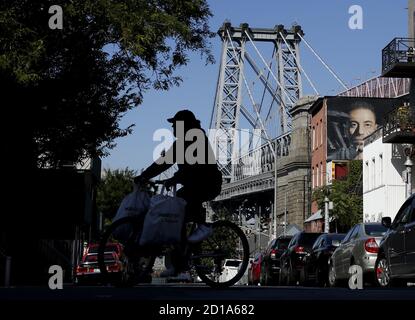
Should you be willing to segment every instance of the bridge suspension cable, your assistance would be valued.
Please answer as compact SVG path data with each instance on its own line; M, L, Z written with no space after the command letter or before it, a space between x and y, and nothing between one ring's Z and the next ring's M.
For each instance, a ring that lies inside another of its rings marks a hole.
M245 77L243 73L242 74L242 78L247 89L248 93L249 96L255 112L260 123L261 129L264 133L266 137L268 143L275 157L276 153L271 142L271 141L263 124L262 119L258 111L250 89ZM230 30L226 30L233 52L236 58L237 58L237 54L231 37L229 31ZM238 59L235 60L240 68L240 63Z
M281 103L288 116L290 116L288 109L286 105L280 95L271 88L268 82L269 77L268 75L266 79L265 80L263 75L261 74L259 78L264 85L264 90L267 90L273 98L273 102L278 100L279 103ZM246 51L245 56L246 60L251 66L255 72L259 75L260 73L260 69L255 62ZM265 120L266 124L270 116L272 107L272 103L268 111L268 112ZM291 130L291 125L289 122L288 126ZM270 74L269 70L267 74Z
M288 99L291 104L294 105L294 102L284 86L280 82L267 64L263 56L260 52L252 39L249 34L245 29L244 32L250 41L254 48L256 52L270 73L273 78L276 82L281 90L285 95ZM291 117L289 111L284 103L282 103L282 108L284 113L287 118L285 118L283 115L281 120L283 123L283 133L287 132L289 127L287 119ZM283 99L281 99L281 102L283 102Z
M282 32L279 32L279 33L287 47L291 55L292 55L300 70L305 76L306 78L317 95L319 95L319 93L316 88L315 86L309 77L306 72L301 65L296 56L291 49Z
M289 101L293 104L294 104L294 102L286 91L284 87L282 86L280 82L267 64L264 58L260 52L252 39L249 34L246 30L244 31L254 48L256 52L259 56L266 67L271 74L274 79L287 97Z
M323 65L334 77L347 91L349 88L347 86L328 65L318 54L312 47L301 35L302 34L297 34L310 50Z

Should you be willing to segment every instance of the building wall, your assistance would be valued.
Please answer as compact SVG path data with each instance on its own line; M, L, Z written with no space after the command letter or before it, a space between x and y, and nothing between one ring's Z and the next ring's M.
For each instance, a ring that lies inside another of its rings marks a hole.
M393 219L405 199L405 184L402 178L402 173L405 169L404 162L405 161L402 146L397 144L390 144L382 143L382 138L380 135L376 140L364 147L363 156L363 209L364 221L368 221L379 222L382 217L388 216Z
M310 128L311 138L311 150L312 154L311 163L311 171L312 179L311 185L313 189L326 185L326 171L327 149L327 108L326 99L324 99L321 104L321 108L312 113ZM315 212L319 209L316 202L313 202L311 208L311 212Z
M310 162L311 164L310 143L310 120L309 109L316 98L312 97L305 97L295 106L291 112L293 119L292 121L293 125L291 146L295 146L295 148L291 148L288 156L279 159L277 167L278 174L277 205L278 223L283 222L285 209L287 209L287 224L295 224L302 228L304 224L304 220L310 215L311 185Z

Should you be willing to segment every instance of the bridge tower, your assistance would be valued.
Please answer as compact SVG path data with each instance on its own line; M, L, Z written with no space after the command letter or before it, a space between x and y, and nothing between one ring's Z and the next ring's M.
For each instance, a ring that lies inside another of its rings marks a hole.
M225 22L218 32L222 41L222 52L213 113L210 127L216 129L215 144L216 154L220 159L220 164L224 179L228 182L234 181L234 167L231 162L239 152L236 135L240 129L241 114L253 129L260 129L262 137L268 142L277 136L289 133L291 128L290 110L302 95L302 87L300 69L300 55L299 44L303 33L301 27L296 25L287 31L281 24L271 29L261 28L250 28L246 22L237 27L233 27L230 22ZM264 113L263 98L255 99L255 92L249 85L246 74L247 65L251 67L250 72L256 75L256 79L260 82L261 90L272 97L272 102L268 112ZM271 62L267 63L257 46L260 43L268 43L273 46ZM277 135L271 136L267 133L266 125L271 120ZM251 108L243 101L248 95ZM271 117L272 109L275 109L275 118ZM272 62L274 65L275 71L272 70ZM242 90L246 88L246 95ZM251 57L250 51L254 52Z

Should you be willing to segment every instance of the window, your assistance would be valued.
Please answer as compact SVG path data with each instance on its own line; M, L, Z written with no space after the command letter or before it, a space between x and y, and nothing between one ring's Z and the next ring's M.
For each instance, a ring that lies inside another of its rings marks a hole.
M316 133L316 145L317 149L319 147L321 138L320 137L320 129L319 129L320 127L318 123L317 122Z
M376 188L376 169L375 164L376 166L375 159L376 158L372 158L372 188Z
M314 250L320 247L320 245L322 242L323 237L320 236L316 241L313 246L312 249L313 250Z
M349 231L346 235L342 242L343 243L347 243L349 241L352 234L356 228L358 226L356 226L351 229Z
M315 133L315 128L313 125L312 132L312 148L314 151L315 147L315 138L316 140Z
M350 239L348 240L353 240L358 237L360 230L360 225L357 225L354 229L350 236Z
M313 166L312 168L312 172L311 176L313 177L311 177L312 183L312 188L316 187L315 186L315 178L314 173L315 171Z
M320 164L320 179L322 187L324 184L325 186L324 175L324 174L322 162Z
M317 187L320 186L320 167L317 163L317 173L316 175Z
M365 162L364 179L364 191L370 190L369 183L369 162L367 161Z
M285 250L287 247L290 241L290 238L282 238L284 239L279 239L275 246L275 248L282 250Z
M288 248L291 248L295 246L298 238L298 235L297 235L293 237L290 242L288 246Z
M411 202L415 201L414 199L410 199L412 200L407 200L401 207L398 212L393 222L392 227L394 228L400 224L401 222L402 221L406 219L405 216L408 215L408 212L411 211Z
M320 138L321 136L320 141L320 145L324 144L323 143L323 128L322 119L320 119Z
M314 167L312 167L311 170L311 184L313 187L314 190Z
M401 217L398 222L398 223L403 224L405 224L409 222L411 218L412 209L410 205L408 205L403 211L401 215Z
M382 225L378 224L369 225L371 224L367 225L365 225L365 231L366 235L371 236L382 236L386 233L387 229L387 228Z

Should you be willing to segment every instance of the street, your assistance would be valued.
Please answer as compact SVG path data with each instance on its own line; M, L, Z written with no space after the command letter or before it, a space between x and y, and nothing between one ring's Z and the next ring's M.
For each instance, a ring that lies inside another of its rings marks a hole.
M91 0L52 1L0 1L0 83L4 122L12 127L2 131L6 153L4 207L9 204L0 221L0 320L25 312L29 320L52 315L54 319L92 320L130 318L138 320L197 318L243 318L267 320L362 318L366 320L398 320L415 309L415 203L415 0L379 1L335 1Z
M367 300L378 300L392 301L415 300L415 287L385 289L381 288L369 288L361 290L351 290L347 288L286 287L236 286L220 290L211 288L203 284L170 284L152 285L141 285L131 288L121 288L90 286L75 287L66 285L62 290L51 290L46 287L34 287L0 288L0 300L15 301L40 301L44 300L55 301L73 300L92 301L112 301L116 300L143 301L204 301L208 300L223 301L234 301L238 300L245 301L300 301L332 300L338 301Z

